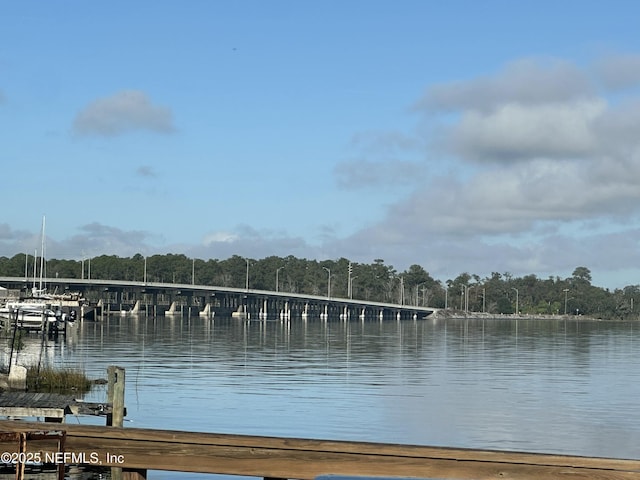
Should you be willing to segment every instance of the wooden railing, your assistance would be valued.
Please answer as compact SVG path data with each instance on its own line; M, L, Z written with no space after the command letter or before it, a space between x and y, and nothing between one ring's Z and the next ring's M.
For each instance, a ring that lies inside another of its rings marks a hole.
M328 474L357 476L492 480L502 479L544 480L563 479L640 480L640 460L631 460L525 453L387 444L266 437L66 424L51 424L4 420L0 422L0 432L18 432L63 430L65 435L64 448L67 463L122 467L126 477L145 478L146 469L240 475L268 478L309 479ZM26 444L26 452L54 453L60 449L58 443L41 440ZM13 441L0 441L0 451L17 453L18 447Z

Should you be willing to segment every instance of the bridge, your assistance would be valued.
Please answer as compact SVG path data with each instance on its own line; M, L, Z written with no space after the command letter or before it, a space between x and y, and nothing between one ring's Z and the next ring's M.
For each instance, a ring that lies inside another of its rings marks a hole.
M42 280L49 293L60 293L77 292L89 300L97 313L104 314L127 312L142 313L153 316L175 314L180 315L212 317L216 315L252 320L291 319L344 319L378 320L421 319L433 314L438 309L422 306L375 302L356 299L301 294L288 292L236 288L204 285L92 279L58 278L47 278ZM33 279L21 277L0 277L0 285L10 290L18 290L26 294L31 291Z

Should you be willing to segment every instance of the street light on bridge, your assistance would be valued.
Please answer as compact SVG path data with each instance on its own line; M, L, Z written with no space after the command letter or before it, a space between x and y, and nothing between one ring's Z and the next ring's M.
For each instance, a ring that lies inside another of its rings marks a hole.
M322 268L328 272L328 289L327 298L330 298L331 296L331 270L328 268L323 266Z
M279 290L279 271L285 268L286 267L282 266L278 268L277 267L276 274L276 287L275 291L278 292Z
M249 266L250 264L249 259L245 258L246 264L246 283L245 287L248 292L249 286Z
M349 280L349 298L352 299L353 297L353 284L354 280L358 278L358 276L351 276Z

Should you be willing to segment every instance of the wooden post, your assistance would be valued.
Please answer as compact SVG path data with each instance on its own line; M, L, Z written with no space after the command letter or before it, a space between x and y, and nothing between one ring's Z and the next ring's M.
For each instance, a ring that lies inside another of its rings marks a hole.
M118 427L123 427L124 415L125 370L124 368L116 366L108 366L108 381L107 400L112 406L112 413L107 415L107 426ZM111 467L111 476L112 480L119 480L141 478L146 478L146 473L144 477L138 476L133 471L131 475L123 475L123 469L119 467Z
M108 380L107 401L112 404L112 413L107 416L107 426L123 427L124 413L125 372L124 368L116 366L108 366Z

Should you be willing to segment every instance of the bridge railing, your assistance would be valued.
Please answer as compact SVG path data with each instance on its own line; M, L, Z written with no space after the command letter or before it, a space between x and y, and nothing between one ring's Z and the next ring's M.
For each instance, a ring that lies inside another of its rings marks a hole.
M125 281L121 280L87 279L54 278L49 278L42 280L49 285L61 284L66 285L112 287L183 291L199 292L204 294L217 292L229 294L278 297L284 299L293 299L302 301L321 302L329 302L344 305L359 305L387 309L408 309L428 313L438 310L431 307L425 307L406 304L402 305L390 303L369 301L360 299L351 299L339 297L331 297L287 292L216 286L191 284L180 284L156 282ZM0 277L0 284L7 283L24 283L24 277Z

